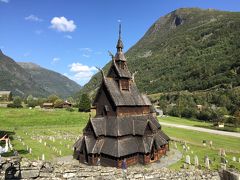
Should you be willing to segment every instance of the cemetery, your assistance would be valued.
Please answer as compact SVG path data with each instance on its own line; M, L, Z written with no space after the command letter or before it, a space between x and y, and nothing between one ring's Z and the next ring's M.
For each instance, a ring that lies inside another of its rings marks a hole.
M17 109L8 109L2 108L0 113L1 122L1 134L7 132L11 138L11 142L13 146L13 150L1 156L11 156L14 154L14 150L18 151L19 156L32 160L39 160L52 161L58 157L72 156L73 152L73 145L80 136L81 136L83 127L86 125L89 117L89 113L80 113L76 110L73 112L69 112L65 110L60 110L49 112L38 110L23 109L20 111ZM217 170L222 167L232 168L240 170L240 157L239 138L216 135L212 134L181 129L181 131L177 128L162 126L163 130L170 136L173 141L170 141L170 149L176 149L182 153L182 159L176 163L170 165L169 168L172 169L190 168L194 165L200 169L204 169ZM22 117L22 111L29 116ZM210 163L206 163L206 157L208 157ZM32 119L39 123L31 123ZM14 125L12 124L15 119L18 119ZM204 139L206 141L204 146L203 141ZM64 120L67 116L68 121ZM47 119L49 123L45 123ZM212 145L210 145L210 141L212 141Z

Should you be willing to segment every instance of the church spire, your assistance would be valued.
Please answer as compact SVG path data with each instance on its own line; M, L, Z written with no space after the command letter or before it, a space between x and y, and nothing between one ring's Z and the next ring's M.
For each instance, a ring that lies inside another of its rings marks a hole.
M121 23L119 23L119 36L118 40L117 45L116 47L118 52L122 52L123 47L123 43L121 39Z
M117 50L117 52L115 56L115 60L118 61L126 61L126 59L122 50L124 48L123 43L121 37L121 23L119 23L119 34L118 41L116 46Z

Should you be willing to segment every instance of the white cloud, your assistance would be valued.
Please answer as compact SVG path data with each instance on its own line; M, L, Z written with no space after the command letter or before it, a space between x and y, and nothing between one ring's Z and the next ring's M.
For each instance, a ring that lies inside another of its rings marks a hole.
M40 22L44 21L40 18L32 14L24 18L25 20L30 21L36 22Z
M65 35L64 38L70 39L74 38L70 35Z
M56 30L60 32L73 32L76 28L77 26L75 25L73 20L68 20L64 17L54 17L53 19L52 17L51 24L53 24L49 27Z
M90 48L80 48L80 51L88 52L92 52L93 50Z
M88 54L84 54L81 56L88 58L91 56Z
M0 2L7 3L11 2L9 1L11 0L0 0Z
M55 56L52 60L51 64L55 64L61 59L57 57L56 57Z
M73 63L69 65L70 71L71 72L73 73L73 79L78 80L84 79L88 79L92 77L92 75L98 70L94 67L92 65L91 67L86 65L84 65L80 63Z
M81 55L86 58L90 58L93 51L91 48L80 48L80 50L83 54Z
M81 85L85 85L83 84L87 83L97 70L95 67L91 66L84 65L80 63L73 63L68 66L70 71L70 73L64 73L64 75L68 77L68 78L73 80L77 82Z

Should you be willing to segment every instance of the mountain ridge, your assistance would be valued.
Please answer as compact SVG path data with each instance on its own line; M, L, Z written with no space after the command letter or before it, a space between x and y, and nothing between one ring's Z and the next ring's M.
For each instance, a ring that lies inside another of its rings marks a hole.
M56 94L63 98L74 95L78 91L80 90L81 86L64 76L59 73L49 70L45 69L38 65L33 63L17 63L11 58L6 55L0 50L0 90L8 90L12 91L14 95L17 95L25 97L29 95L32 95L36 97L46 97L52 94ZM41 79L42 76L46 79Z
M163 92L187 90L191 91L208 89L220 84L229 84L229 86L239 86L240 80L238 76L240 72L240 64L238 59L240 59L239 51L240 45L240 12L233 12L221 11L210 9L205 10L196 8L180 8L160 18L151 26L140 40L126 52L128 66L132 73L137 72L135 77L136 83L141 92L149 94ZM98 73L91 78L91 80L81 89L80 93L90 92L91 96L95 93L101 81L101 75ZM102 68L107 71L111 62ZM128 41L125 36L125 41Z

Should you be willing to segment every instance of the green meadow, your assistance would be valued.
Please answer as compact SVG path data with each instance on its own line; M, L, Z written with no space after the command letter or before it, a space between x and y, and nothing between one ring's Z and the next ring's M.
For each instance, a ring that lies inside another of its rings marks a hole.
M54 160L55 158L72 155L72 147L77 138L82 135L82 130L85 126L89 117L89 113L81 113L76 110L73 112L66 111L65 109L45 110L37 109L20 109L0 108L0 133L3 134L7 132L11 137L13 146L19 153L23 157L31 159L41 159L43 153L46 160ZM232 157L240 158L240 138L235 138L228 136L223 136L206 133L163 126L163 131L167 133L171 138L177 140L178 150L183 153L183 158L178 162L170 166L169 168L178 169L183 165L186 155L190 155L192 163L195 155L198 156L201 167L206 168L203 161L206 154L212 162L211 169L218 169L220 166L220 158L218 154L220 148L226 149L226 159L229 161L228 166L240 170L240 163L232 161ZM179 117L175 123L182 123L188 125L197 123L189 120L183 119L183 122L179 122ZM183 151L181 142L186 142L190 149L188 152ZM203 146L202 142L205 139L208 143L210 140L214 143L211 148L207 143L207 146ZM13 154L13 151L3 155L4 156L9 156ZM174 143L170 143L170 148L175 148ZM32 151L30 154L30 147Z

